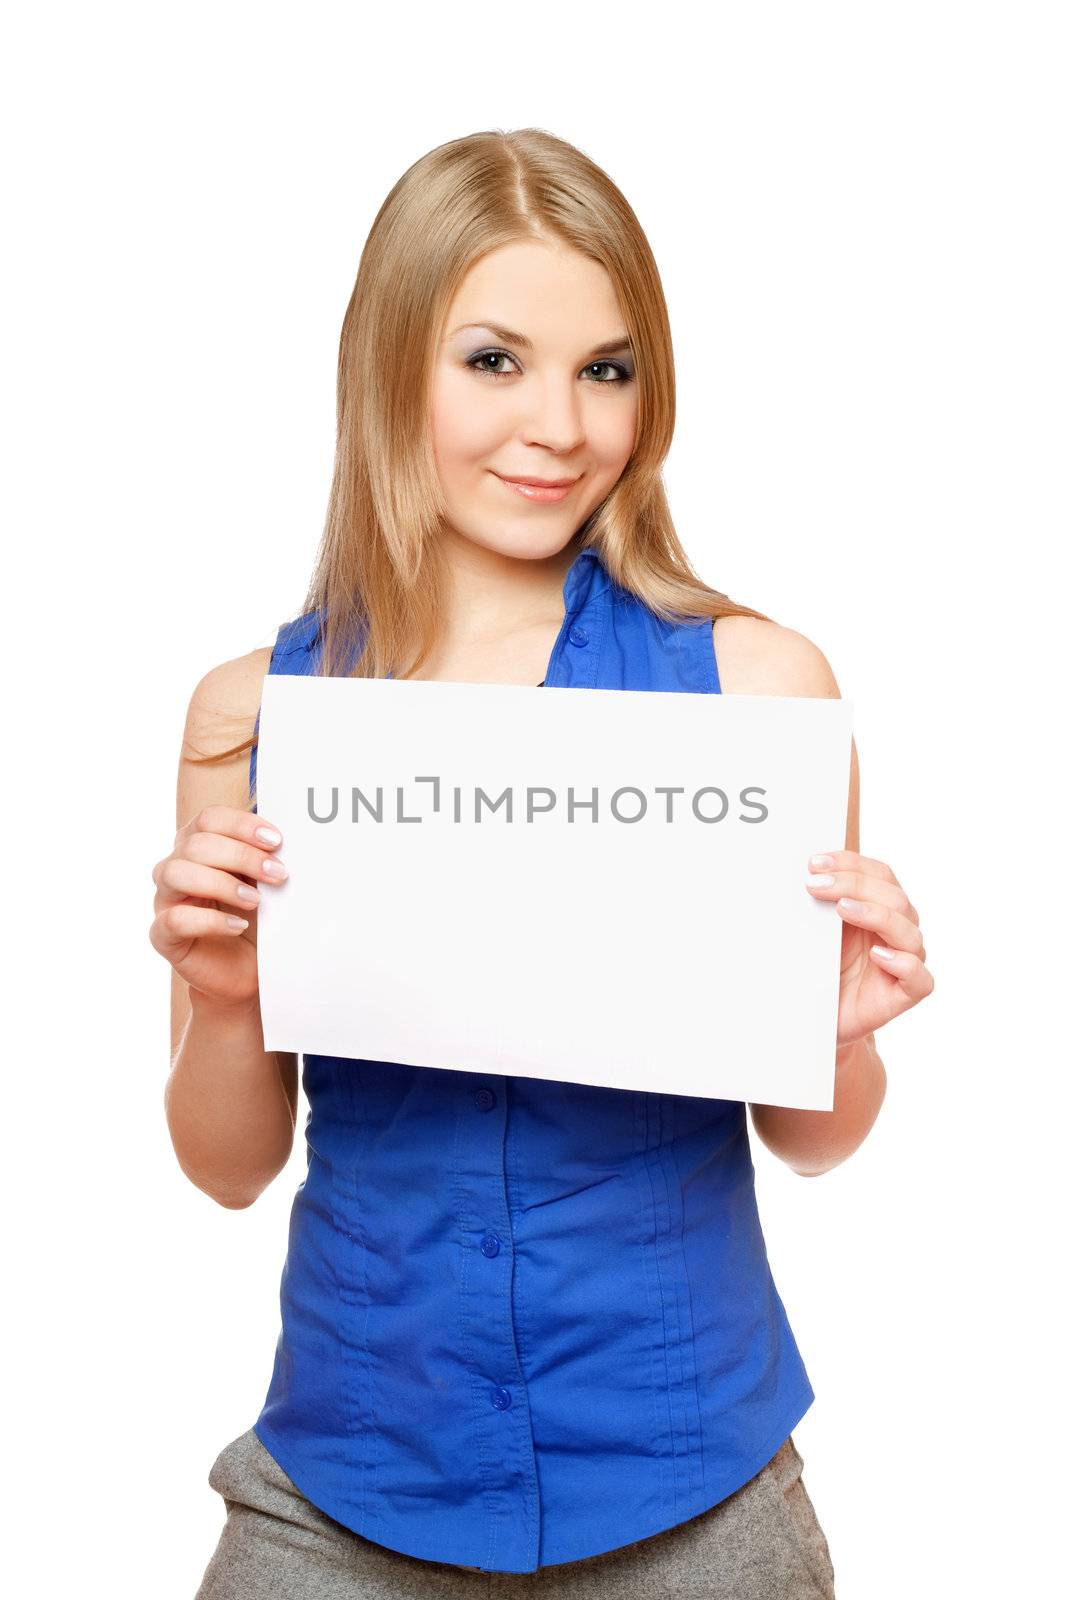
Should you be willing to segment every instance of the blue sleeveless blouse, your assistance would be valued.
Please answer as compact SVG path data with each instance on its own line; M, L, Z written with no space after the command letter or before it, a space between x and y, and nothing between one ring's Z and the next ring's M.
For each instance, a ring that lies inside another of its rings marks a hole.
M592 1556L667 1529L706 1510L746 1483L769 1461L815 1398L770 1269L756 1201L744 1102L303 1054L308 1173L295 1194L280 1292L281 1324L269 1389L253 1431L307 1500L358 1534L413 1557L514 1574ZM579 551L562 588L566 614L549 660L545 686L720 693L711 619L668 624L611 579L595 550ZM309 675L319 637L315 612L280 628L269 671ZM574 884L562 907L559 936L575 960L596 930L596 913Z

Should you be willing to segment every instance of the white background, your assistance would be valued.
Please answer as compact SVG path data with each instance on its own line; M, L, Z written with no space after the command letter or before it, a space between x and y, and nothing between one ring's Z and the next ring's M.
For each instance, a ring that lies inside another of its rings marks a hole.
M221 1447L254 1422L271 1372L289 1205L305 1169L302 1119L290 1167L249 1211L223 1211L180 1174L164 1123L169 970L148 944L153 863L173 846L173 784L188 695L205 670L271 640L301 600L323 519L332 460L336 342L367 228L395 179L431 146L480 128L539 125L581 146L614 177L642 219L665 278L676 350L680 420L666 475L677 527L702 578L815 640L856 706L864 851L889 863L921 912L935 994L878 1035L890 1085L879 1123L854 1158L819 1180L798 1179L754 1139L759 1197L773 1268L818 1396L795 1435L845 1600L1045 1592L1063 1563L1052 1531L1062 1504L1059 1184L1062 1036L1054 989L1063 965L1061 567L1064 519L1064 55L1059 7L1024 3L590 7L280 7L215 4L34 6L5 29L3 395L7 729L8 1215L5 1422L14 1554L33 1554L25 1593L60 1594L95 1576L113 1596L191 1597L223 1523L206 1474Z

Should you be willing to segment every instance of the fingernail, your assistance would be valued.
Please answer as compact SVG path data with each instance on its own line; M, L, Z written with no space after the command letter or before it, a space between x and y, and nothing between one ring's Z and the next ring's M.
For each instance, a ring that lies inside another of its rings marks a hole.
M238 928L243 929L247 927L248 923L247 919L243 919L232 915L228 915L226 921L233 928Z
M834 866L834 859L832 855L824 854L819 854L809 857L809 865L814 869L828 868Z
M265 826L260 826L255 831L255 835L260 841L269 845L278 845L281 841L281 836L279 832L272 828Z
M864 910L866 907L864 902L846 897L840 897L837 903L839 906L849 910Z
M809 886L816 887L823 887L832 885L835 880L834 874L824 873L822 874L810 874L806 881Z
M891 960L895 957L896 952L885 947L873 943L870 947L872 953L877 955L884 959Z
M287 870L283 863L276 857L270 857L264 860L262 870L266 876L281 878L287 875Z
M250 886L242 884L237 887L236 893L238 897L252 904L257 904L260 898L258 892Z

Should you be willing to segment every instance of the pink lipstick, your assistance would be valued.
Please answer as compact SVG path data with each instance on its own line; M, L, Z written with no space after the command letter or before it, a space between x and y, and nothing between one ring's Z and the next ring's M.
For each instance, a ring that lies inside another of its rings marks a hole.
M577 479L563 480L544 480L508 478L498 474L494 474L506 486L530 500L543 503L552 503L560 501L567 495Z

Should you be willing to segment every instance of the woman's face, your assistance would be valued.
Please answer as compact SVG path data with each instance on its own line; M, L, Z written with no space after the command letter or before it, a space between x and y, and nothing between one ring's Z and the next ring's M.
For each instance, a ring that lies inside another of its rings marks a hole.
M608 494L627 464L635 443L637 406L634 361L610 279L601 265L562 245L521 242L500 247L481 259L468 273L450 307L434 375L431 405L432 440L450 529L473 542L506 555L533 559L559 553ZM565 492L547 496L512 488L504 479L575 480Z

